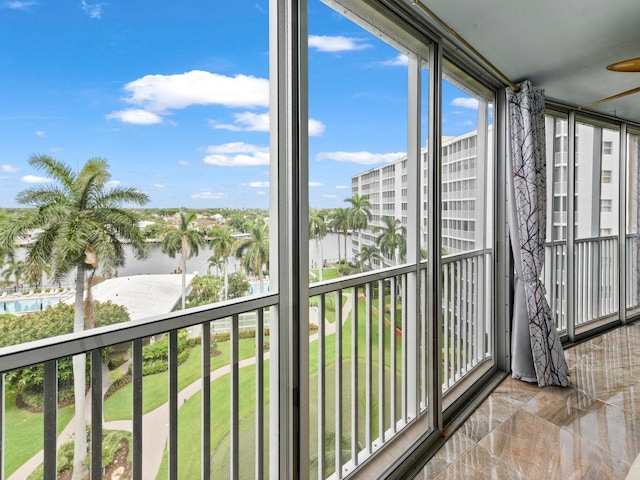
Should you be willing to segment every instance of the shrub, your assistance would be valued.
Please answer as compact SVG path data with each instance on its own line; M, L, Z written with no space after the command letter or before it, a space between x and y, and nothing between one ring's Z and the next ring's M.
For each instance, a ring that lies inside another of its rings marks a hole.
M59 304L53 307L19 316L12 315L0 317L0 346L14 345L73 332L74 306L65 304ZM42 364L13 371L6 373L6 380L9 387L20 394L24 390L27 397L42 391L44 379L44 366ZM95 301L96 326L101 326L128 321L129 316L125 308L110 302L100 303ZM73 373L71 359L68 357L58 360L58 386L61 392L73 385ZM103 358L107 359L110 349L106 348L102 350ZM87 373L90 367L90 359L87 358Z
M126 373L121 370L114 370L110 372L109 376L109 380L111 383L115 383L119 381L126 376Z
M109 370L115 370L126 362L126 358L121 355L117 355L119 356L109 357L109 358L107 362Z

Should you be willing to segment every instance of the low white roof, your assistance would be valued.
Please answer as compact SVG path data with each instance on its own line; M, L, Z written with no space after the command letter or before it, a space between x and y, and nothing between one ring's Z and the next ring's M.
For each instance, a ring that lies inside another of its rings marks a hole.
M181 288L182 274L159 274L157 275L140 275L108 279L94 286L92 292L93 299L102 302L110 301L126 308L132 321L171 312L181 299ZM191 282L196 275L187 273L186 277L187 293L189 292ZM73 303L73 297L66 302Z

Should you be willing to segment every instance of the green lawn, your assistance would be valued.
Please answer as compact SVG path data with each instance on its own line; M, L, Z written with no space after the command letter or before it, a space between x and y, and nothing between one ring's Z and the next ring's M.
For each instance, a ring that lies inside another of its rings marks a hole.
M43 448L43 413L32 413L18 408L15 404L16 394L8 390L6 394L5 425L5 434L4 445L6 449L4 456L6 461L5 474L8 477L29 459ZM73 405L58 410L58 435L63 430L72 418L74 413Z
M168 371L143 377L143 415L168 402ZM104 415L105 421L132 419L132 386L130 382L105 401L104 408ZM178 368L178 390L180 391L195 381L201 378L201 347L197 346L192 349L188 359ZM211 371L229 364L230 354L230 342L221 342L217 345L222 354L211 358ZM239 351L240 359L252 357L255 353L255 338L239 339Z
M229 410L229 375L212 382L212 420L211 424L212 474L213 478L228 478L229 472L230 439ZM179 444L178 462L179 478L197 478L200 472L201 450L201 395L199 391L179 408ZM240 369L239 379L240 403L239 407L240 461L240 478L249 478L254 476L255 460L255 365ZM328 335L326 339L325 351L326 397L325 413L326 417L325 432L325 442L329 456L334 445L335 423L335 335ZM349 445L351 434L351 384L352 364L351 349L352 325L350 316L343 326L343 354L342 443ZM364 301L359 301L358 356L358 443L362 446L365 442L366 406L367 393L365 377L366 333L364 325L366 309ZM309 406L310 450L312 459L317 451L318 369L319 364L318 341L309 344L309 381L310 399ZM374 324L371 337L372 346L371 419L373 439L378 435L378 379L380 355L378 349L378 320L375 314L371 317ZM387 400L385 407L385 428L389 428L392 422L390 405L392 372L390 368L389 325L385 323L385 393ZM400 339L396 337L397 347L397 370L395 376L398 406L396 421L401 413L400 408ZM268 362L265 362L265 441L268 440ZM167 458L166 451L158 478L167 478ZM265 445L265 459L268 459L268 445ZM328 467L327 474L333 471Z

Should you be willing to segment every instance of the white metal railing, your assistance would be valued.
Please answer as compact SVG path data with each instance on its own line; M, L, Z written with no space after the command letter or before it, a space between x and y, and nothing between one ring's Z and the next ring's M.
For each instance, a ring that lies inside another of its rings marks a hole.
M132 471L132 478L156 478L158 465L151 469L145 452L155 437L161 436L161 452L166 443L167 478L179 478L178 461L199 462L202 478L215 478L222 474L228 478L246 478L248 473L262 479L268 462L264 452L268 443L265 413L268 404L265 363L269 356L264 341L265 314L276 307L277 295L267 294L246 299L223 302L215 307L198 307L185 312L103 327L0 349L0 375L21 368L40 364L44 365L44 422L42 459L45 479L57 478L58 414L58 359L87 353L91 361L88 423L92 432L104 432L103 416L104 400L102 364L103 349L131 342L132 412L130 420ZM201 327L201 376L196 388L200 393L200 440L196 432L190 432L190 439L200 442L200 459L184 458L178 440L179 427L178 411L187 398L184 393L178 391L178 330ZM143 419L143 340L163 334L168 336L168 387L167 418L158 425L151 425ZM211 327L221 320L229 324L229 359L222 373L228 375L229 395L228 407L212 403L211 380L221 371L211 372ZM229 457L217 461L212 455L218 446L211 443L211 419L221 415L227 415L229 428L227 433ZM240 316L253 315L256 332L254 349L249 358L241 359L239 350ZM6 442L13 441L4 429L7 422L4 381L0 390L0 432L5 432L0 438L0 478L5 478ZM91 478L102 478L102 435L91 434ZM246 398L254 397L249 417L255 434L248 440L241 430L246 420ZM247 364L252 364L253 382L240 381L240 370ZM252 452L250 460L245 452Z
M426 349L424 334L417 340L407 335L408 322L418 322L420 331L425 331L422 318L416 319L409 314L408 277L415 274L415 267L395 267L327 282L310 287L311 306L316 310L318 329L317 342L310 344L310 358L318 357L316 362L310 362L310 411L318 414L311 416L311 436L310 440L311 478L343 478L397 434L410 420L409 409L411 386L421 382L420 378L410 378L408 363L410 355L416 355L415 361L426 367L426 355L417 356L415 348Z
M131 456L133 478L155 478L158 469L148 464L145 452L152 436L162 435L159 449L167 447L166 478L180 478L181 461L199 462L203 477L263 478L268 466L269 422L265 417L269 391L265 364L269 357L264 330L279 298L272 293L154 318L121 324L0 349L0 373L36 364L45 365L43 458L45 478L57 477L56 459L59 427L57 417L57 359L88 353L92 359L89 419L92 433L105 431L102 362L103 349L131 342L132 372ZM319 327L309 338L309 451L311 478L344 478L428 408L429 352L427 320L423 312L428 311L427 264L387 268L309 286L310 321ZM492 355L491 284L487 277L491 264L491 252L473 252L447 256L442 259L442 352L434 356L443 373L443 393L447 391ZM186 399L178 382L178 330L201 331L202 354L198 390L200 394L200 458L184 458L179 440L179 411ZM168 334L167 416L158 433L145 422L142 349L145 338ZM225 369L229 394L227 407L212 402L212 380L220 371L212 371L209 347L212 331L229 333L229 359ZM211 420L225 416L229 454L222 463L214 454L218 446L212 444ZM96 478L101 475L102 435L91 435L91 474ZM249 359L239 348L242 330L253 317L256 333ZM249 414L241 405L254 396ZM5 408L0 408L0 427L6 422ZM0 437L0 450L6 451L4 442L12 439ZM251 383L242 378L249 373L255 377ZM247 429L255 432L248 440ZM255 369L243 369L250 363Z
M575 271L575 320L577 326L614 313L618 311L618 242L617 237L603 237L601 238L576 240L574 245Z
M544 278L548 301L559 331L566 331L568 321L573 321L575 325L582 325L609 315L615 314L618 310L619 292L618 272L619 268L618 247L618 236L605 237L576 240L574 244L574 279L572 288L574 292L574 319L567 319L567 266L567 248L566 241L555 241L545 245L545 255ZM638 281L638 273L635 268L627 268L627 302L629 307L637 305L640 300L635 292ZM627 259L632 261L633 236L627 236ZM627 266L635 263L627 261Z
M626 307L629 309L640 307L640 239L637 234L628 234L625 241L626 247L626 297Z
M443 392L447 391L468 374L478 365L488 359L492 354L492 322L486 308L491 302L491 285L485 277L491 256L489 253L475 251L465 254L445 257L442 262L443 275L442 280L442 348Z

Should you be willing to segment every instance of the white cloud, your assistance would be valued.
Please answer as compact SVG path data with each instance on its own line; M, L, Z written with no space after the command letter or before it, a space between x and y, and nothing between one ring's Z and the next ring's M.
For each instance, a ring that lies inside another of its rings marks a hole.
M91 4L87 3L85 0L81 0L81 7L84 13L88 15L90 18L99 19L101 18L102 12L103 7L108 4L102 2Z
M119 120L124 123L143 125L148 125L162 123L162 118L157 114L141 109L125 109L127 110L115 111L107 115L106 118Z
M221 199L226 197L226 194L220 192L202 191L201 192L191 195L191 198L198 199L214 200Z
M310 183L309 181L309 187L320 187L324 185L323 183L319 182L315 182L311 181Z
M337 198L337 195L333 194L323 194L323 197L328 198Z
M270 125L269 112L258 114L251 112L243 112L241 113L234 114L235 122L234 124L218 124L212 120L209 122L212 127L216 129L223 129L235 131L269 131L269 123Z
M189 162L184 160L180 160L176 163L178 163L178 165L183 166L188 166L189 164Z
M122 183L120 181L116 180L112 180L110 181L109 181L104 185L108 188L113 188L118 186Z
M233 124L222 124L210 119L209 124L215 129L224 129L234 131L256 131L269 132L270 120L268 112L259 114L251 112L234 113L235 120ZM309 119L308 126L310 136L321 136L325 129L325 125L320 121L313 119Z
M231 167L242 166L255 166L268 165L270 156L268 147L262 147L242 142L234 142L223 144L205 147L205 151L210 154L204 157L204 162L211 165Z
M380 62L381 65L386 66L407 66L408 64L408 57L401 53L392 59L387 60Z
M338 189L345 189L349 188L348 186L344 185L336 185L335 188Z
M205 150L209 153L255 153L260 152L269 153L269 147L262 147L242 142L232 142L218 145L207 146Z
M369 165L392 162L406 156L406 153L402 152L388 153L373 153L364 151L356 152L350 152L339 151L335 152L322 152L317 155L317 160L325 160L325 159L343 162L348 162Z
M232 167L259 166L269 165L269 154L259 153L253 154L243 154L231 155L215 154L209 155L204 158L204 163L215 166Z
M154 187L160 189L165 189L165 185L161 184L153 184Z
M324 133L325 127L325 126L322 122L310 118L308 122L308 132L309 136L320 136Z
M262 191L257 191L256 194L259 195L263 195L267 193L268 192Z
M20 170L19 169L19 168L12 166L8 164L2 164L4 165L0 165L0 171L8 173L14 173Z
M26 175L21 178L21 181L27 183L51 183L56 181L54 180L46 177L42 177L31 175Z
M267 181L255 181L251 182L243 183L240 185L255 188L268 188L271 184Z
M43 131L40 130L35 132L35 135L39 137L45 137L46 135L44 131Z
M16 10L30 10L30 7L38 5L38 1L7 1L2 4L1 8L4 8Z
M451 105L454 106L466 108L471 109L478 109L478 100L473 98L467 97L458 97L452 100Z
M183 74L163 75L148 75L128 83L124 88L128 93L128 97L124 99L127 103L135 105L146 111L153 112L160 115L170 110L181 109L194 105L222 105L228 107L242 107L246 108L261 107L269 107L269 83L267 79L239 74L232 77L204 71L194 70Z
M365 43L361 40L356 38L340 36L309 35L308 40L308 44L310 48L314 48L318 51L325 52L336 52L360 50L365 49L370 47L370 45Z

